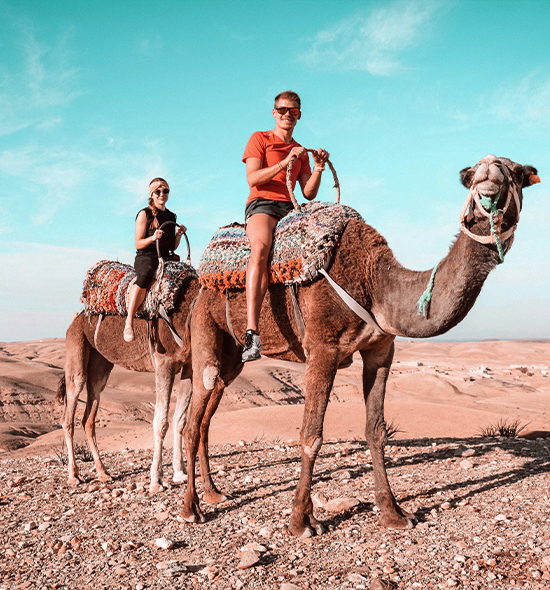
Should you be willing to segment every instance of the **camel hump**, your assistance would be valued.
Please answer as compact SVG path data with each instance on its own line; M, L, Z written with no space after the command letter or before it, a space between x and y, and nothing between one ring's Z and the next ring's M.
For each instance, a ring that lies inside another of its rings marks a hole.
M88 272L84 281L81 299L87 315L112 315L127 316L127 310L129 291L136 278L136 273L132 266L118 262L102 260L94 265ZM169 261L164 264L162 277L148 289L145 299L137 315L144 318L158 317L160 305L169 313L174 309L179 292L187 283L190 278L197 276L196 270L190 265L182 262Z
M269 269L271 283L302 284L316 279L320 269L325 267L331 259L348 221L352 219L363 221L361 215L351 207L339 204L314 201L302 206L300 211L295 210L279 221L275 229ZM246 271L250 256L250 246L244 227L240 223L221 227L212 238L202 257L198 270L199 279L202 286L221 291L231 288L245 289Z
M58 405L62 405L65 403L66 397L66 381L65 374L63 374L59 381L56 395L55 400Z

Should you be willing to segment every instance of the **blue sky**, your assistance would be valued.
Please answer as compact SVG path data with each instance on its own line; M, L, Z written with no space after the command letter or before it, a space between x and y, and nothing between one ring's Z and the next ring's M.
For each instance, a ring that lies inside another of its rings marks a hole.
M436 1L428 0L372 1L297 0L231 1L134 1L0 0L0 341L62 337L76 311L86 270L100 258L133 262L134 215L146 202L148 181L155 176L165 177L172 187L169 206L188 227L195 266L217 226L242 219L248 190L241 155L251 132L273 128L271 110L275 94L290 88L301 94L303 115L293 135L303 146L328 148L342 184L342 202L354 207L386 237L400 263L418 270L430 269L447 251L459 227L459 214L467 192L458 182L458 172L491 152L538 168L543 183L527 191L515 243L505 262L491 274L473 310L461 324L446 335L447 339L550 338L548 253L550 209L548 167L550 144L550 2L535 0ZM326 176L318 198L331 201L335 196Z

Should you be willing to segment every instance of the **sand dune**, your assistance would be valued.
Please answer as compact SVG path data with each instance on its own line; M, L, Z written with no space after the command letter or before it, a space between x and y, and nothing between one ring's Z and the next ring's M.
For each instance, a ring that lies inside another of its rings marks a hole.
M484 428L501 420L518 420L530 430L550 431L550 415L548 400L550 389L550 341L494 341L453 343L428 341L397 341L395 358L388 384L386 402L386 419L400 430L396 437L406 438L475 436ZM37 454L61 447L62 435L60 428L61 410L53 400L63 368L65 343L63 338L39 341L0 343L0 452L4 455ZM211 439L212 444L234 443L240 440L286 440L298 438L303 407L303 365L264 358L248 365L227 391L212 424ZM154 375L131 372L115 367L102 398L98 436L100 448L113 450L124 448L150 448L152 440L151 427L154 399ZM350 440L363 438L365 418L361 389L361 361L357 354L351 367L338 371L325 420L325 437ZM171 435L169 431L166 445L171 447Z

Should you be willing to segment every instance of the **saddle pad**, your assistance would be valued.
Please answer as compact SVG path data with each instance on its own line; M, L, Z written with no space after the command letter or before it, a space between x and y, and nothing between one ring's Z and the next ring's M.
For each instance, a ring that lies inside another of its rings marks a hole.
M324 268L332 256L333 251L350 219L363 220L360 214L351 207L339 204L320 202L312 202L302 206L301 211L293 211L279 221L275 230L269 270L271 283L300 284L316 279L319 268ZM203 255L198 270L200 285L224 292L228 288L244 289L246 280L246 270L250 256L249 241L242 224L233 224L219 229L213 237Z
M118 262L104 260L97 263L88 271L83 286L81 301L85 307L85 314L90 315L115 315L126 316L129 288L135 283L136 273L132 266ZM170 261L165 263L161 283L154 282L148 290L144 301L136 315L140 317L157 317L160 304L164 306L167 312L172 311L179 290L189 278L198 276L195 269L186 263Z

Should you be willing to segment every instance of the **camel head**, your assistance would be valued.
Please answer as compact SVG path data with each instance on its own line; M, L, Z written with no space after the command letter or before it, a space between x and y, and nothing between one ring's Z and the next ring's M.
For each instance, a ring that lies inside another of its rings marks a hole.
M537 171L534 167L520 165L506 158L498 158L490 153L472 167L463 169L460 174L462 184L469 189L469 194L462 211L460 218L463 231L478 242L485 243L499 243L511 238L519 220L523 197L522 189L540 182ZM493 235L488 235L489 225ZM504 255L501 251L501 262ZM474 229L477 224L479 228Z
M510 184L513 184L518 194L520 207L522 202L522 189L540 181L535 168L529 165L525 166L516 163L507 158L498 158L490 153L472 167L461 170L460 175L462 184L471 191L475 189L477 193L495 200L498 195L497 208L503 210L510 198L509 194L513 189ZM475 216L481 216L482 212L474 211ZM519 211L511 211L510 213L519 216Z

